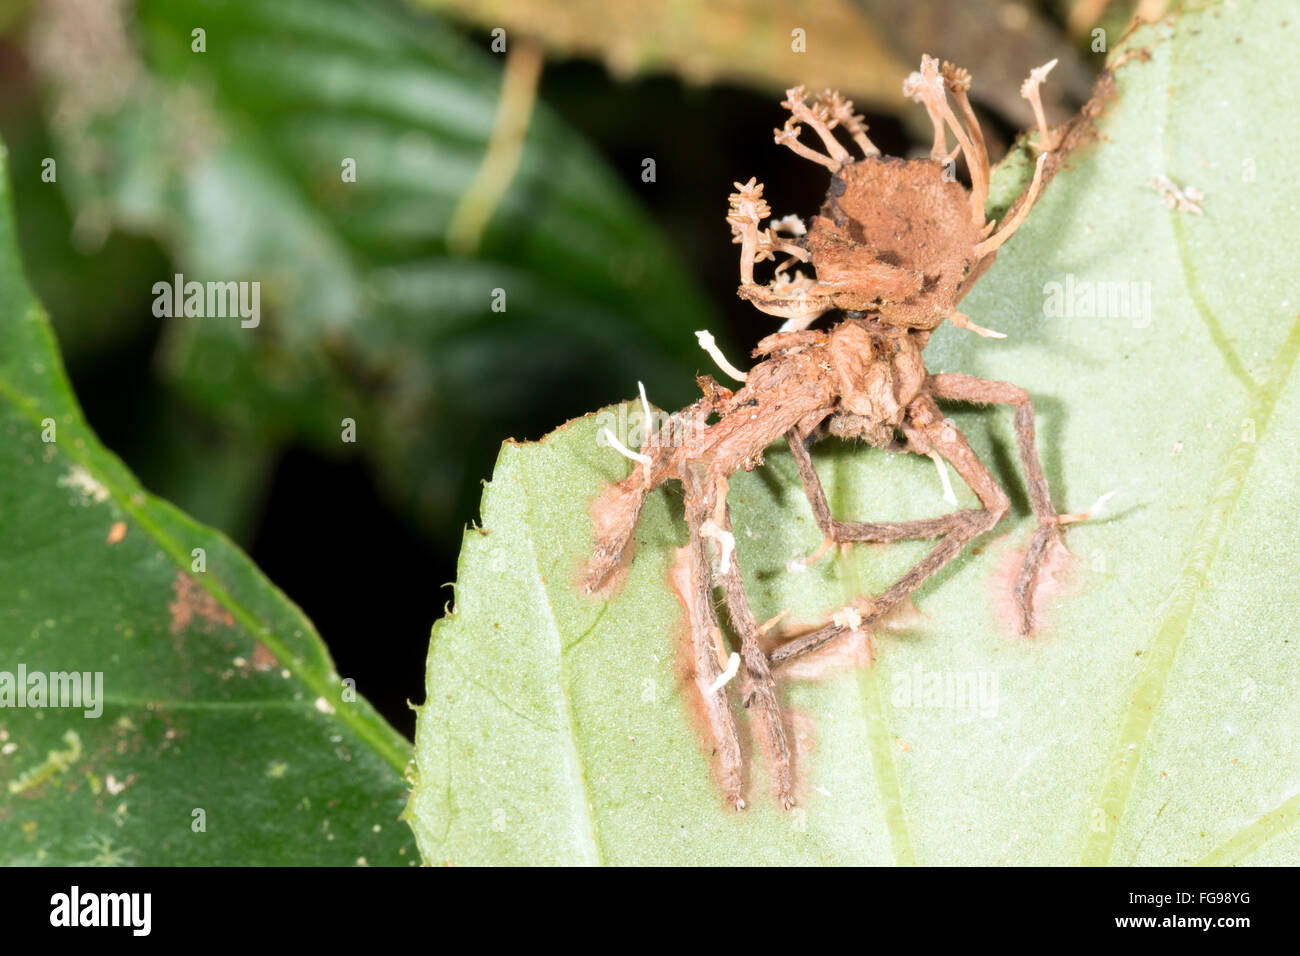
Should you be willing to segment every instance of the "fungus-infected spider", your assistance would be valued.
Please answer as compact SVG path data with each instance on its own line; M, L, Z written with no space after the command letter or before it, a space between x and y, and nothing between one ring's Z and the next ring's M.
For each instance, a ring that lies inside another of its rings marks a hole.
M1044 161L1055 144L1043 116L1038 88L1053 64L1036 69L1021 89L1040 121L1040 153L1032 181L1001 228L984 218L990 171L984 140L967 96L968 72L925 56L903 92L925 105L935 128L930 158L909 160L880 155L850 102L830 91L810 103L802 87L788 91L789 119L775 140L832 172L827 199L809 228L793 216L760 228L770 211L754 179L731 195L728 222L741 249L739 294L764 312L787 319L781 330L761 340L752 356L763 359L746 373L729 367L705 332L700 342L743 387L734 392L702 375L703 398L673 416L643 444L631 475L606 489L595 505L596 543L582 582L589 593L601 588L621 562L648 494L671 477L683 483L690 544L679 554L679 592L687 606L695 681L703 696L727 799L743 809L741 747L725 684L738 672L741 702L753 712L759 738L772 759L778 799L787 808L793 804L789 749L771 671L849 633L867 629L1008 512L1009 499L958 429L938 409L936 398L1013 405L1018 451L1037 523L1013 587L1018 629L1033 633L1035 579L1064 522L1086 516L1056 514L1035 448L1033 406L1027 393L1015 385L958 374L927 374L921 355L931 332L944 320L987 336L955 307L1024 219L1039 193ZM825 541L809 562L839 544L938 538L928 554L882 594L860 597L819 629L765 653L759 644L764 631L753 615L736 560L727 499L729 476L761 465L766 447L784 437ZM858 523L834 518L807 449L826 434L863 439L874 446L932 457L947 480L942 460L949 461L983 505L928 519L893 523ZM714 580L720 583L739 646L739 663L727 654L713 603ZM768 285L754 283L754 264L784 255ZM965 157L973 187L968 191L951 173L958 149ZM843 314L829 331L810 330L810 322L833 309ZM798 140L803 125L813 129L827 152L817 152ZM855 160L834 133L845 130L863 155ZM816 277L785 273L794 261L812 265ZM948 129L959 145L948 152Z

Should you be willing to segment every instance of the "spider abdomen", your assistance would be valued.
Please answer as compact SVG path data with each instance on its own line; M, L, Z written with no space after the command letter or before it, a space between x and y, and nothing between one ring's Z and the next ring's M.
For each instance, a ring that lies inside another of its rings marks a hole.
M951 176L949 165L930 159L908 160L874 155L847 165L833 176L826 200L805 241L820 283L832 290L836 308L871 313L890 325L927 329L936 328L960 296L962 283L973 263L973 251L980 238L980 225L971 220L969 192Z

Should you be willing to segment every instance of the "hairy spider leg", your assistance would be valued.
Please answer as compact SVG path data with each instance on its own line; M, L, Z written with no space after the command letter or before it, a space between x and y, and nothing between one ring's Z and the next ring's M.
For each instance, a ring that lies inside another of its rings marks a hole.
M704 429L713 404L702 398L681 411L669 416L661 428L644 441L634 468L624 480L609 485L598 500L592 515L598 515L593 553L583 574L582 583L588 594L598 590L620 564L633 535L648 496L668 479L674 477L674 447L682 435ZM648 465L639 458L649 458Z
M819 557L828 551L830 545L854 542L886 543L904 540L935 538L946 534L969 521L978 509L965 509L934 518L900 522L865 523L840 521L833 517L822 485L814 467L808 447L808 439L799 437L793 430L786 437L792 452L804 492L810 503L815 519L824 536L824 543L818 550Z
M793 806L791 763L782 715L768 661L759 644L759 625L753 614L743 584L738 562L733 553L725 553L721 558L719 574L730 619L741 644L741 702L754 714L756 730L764 750L773 763L777 797L784 810ZM692 511L692 499L698 492L702 497L699 513L710 515L715 529L730 536L731 526L727 496L729 481L725 474L711 468L701 488L687 488L687 510Z
M721 786L728 801L737 810L744 809L741 746L725 683L718 682L725 668L722 636L714 607L711 565L704 527L712 517L711 503L706 492L708 485L688 465L683 476L685 491L685 516L690 531L689 542L684 549L689 580L680 595L686 604L691 641L694 678L704 704L716 745Z
M1006 404L1015 407L1014 420L1018 454L1026 481L1030 502L1039 526L1032 535L1014 586L1014 597L1017 610L1019 633L1028 636L1034 631L1033 593L1038 573L1052 546L1061 540L1060 520L1051 500L1049 488L1036 447L1034 408L1028 392L1014 384L955 373L930 375L928 382L931 393L937 397L982 404Z
M1010 501L991 473L970 447L961 431L945 420L932 398L923 393L910 404L902 427L915 447L922 452L932 448L948 461L981 501L983 508L952 513L953 526L930 552L881 595L868 601L869 612L863 614L856 628L839 623L834 623L776 648L768 657L774 669L820 647L853 630L868 627L879 619L950 561L976 537L992 528L1008 513Z

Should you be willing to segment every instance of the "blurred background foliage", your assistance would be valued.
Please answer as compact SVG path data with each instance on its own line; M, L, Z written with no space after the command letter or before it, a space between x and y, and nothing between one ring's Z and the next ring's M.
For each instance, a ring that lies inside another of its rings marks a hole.
M702 361L692 331L708 327L739 358L772 323L735 299L736 257L722 218L731 181L758 175L776 212L808 214L822 201L824 178L771 143L785 86L836 87L856 99L882 149L903 155L924 147L925 114L901 99L901 81L924 51L967 65L995 153L1030 119L1017 91L1030 66L1058 57L1048 110L1058 123L1083 101L1104 59L1094 29L1115 43L1133 15L1160 16L1165 0L829 0L825 2L558 0L97 0L0 0L0 132L11 148L18 222L28 274L51 313L74 384L91 424L150 489L233 537L315 622L339 663L387 717L409 733L406 699L418 699L429 628L449 597L459 543L503 438L536 439L567 418L635 394L638 379L663 408L689 402ZM479 169L493 133L505 56L491 49L498 28L509 45L535 44L546 57L517 167L472 252L447 240L448 225ZM262 323L251 331L234 320L154 317L152 286L178 273L193 281L260 280ZM356 421L356 443L341 441L343 418ZM56 182L41 180L45 159L55 160ZM804 30L805 53L791 49L794 29ZM505 311L492 310L496 289L505 290Z

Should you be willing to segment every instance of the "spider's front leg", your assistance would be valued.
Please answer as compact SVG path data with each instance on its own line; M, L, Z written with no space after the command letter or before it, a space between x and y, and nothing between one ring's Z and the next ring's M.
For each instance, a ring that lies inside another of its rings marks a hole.
M689 531L689 542L679 559L687 574L678 592L686 607L691 638L694 678L702 699L715 743L722 788L728 800L736 810L744 809L741 747L737 728L727 695L726 656L723 638L714 608L711 563L708 545L712 508L707 486L694 472L692 465L687 463L681 475L685 491L685 515Z
M793 806L791 762L782 716L767 658L759 644L760 628L753 614L745 592L736 556L727 501L729 483L726 475L711 467L703 478L691 473L686 480L687 516L693 542L709 539L715 543L718 556L718 573L732 625L740 640L741 700L754 715L755 729L773 766L778 800L785 810ZM713 614L711 583L706 576L699 589L701 598L710 601L708 613ZM714 697L709 706L723 704Z
M881 595L863 602L866 611L850 624L835 622L814 632L795 639L775 649L769 657L772 666L777 667L821 647L852 630L867 627L878 620L956 556L973 539L996 525L1009 510L1010 502L992 474L980 460L959 430L945 420L931 397L923 392L908 407L903 429L917 449L927 452L931 448L949 462L980 500L982 508L955 512L937 519L874 527L900 529L904 532L883 540L944 536L927 555Z
M902 522L867 523L840 521L833 517L822 485L814 467L808 447L808 439L800 436L795 430L785 435L794 458L802 486L824 538L821 547L802 563L810 563L818 559L834 545L858 542L885 543L903 540L935 538L940 537L968 523L980 511L976 509L961 510L934 518Z
M624 480L607 485L592 507L595 537L593 552L582 573L582 587L589 594L604 588L625 558L643 507L651 492L676 474L677 436L694 433L702 428L713 408L709 399L702 399L670 416L661 428L645 440L639 453L634 453L620 446L612 432L605 437L623 454L637 461L631 473Z
M1029 394L1023 389L1010 383L982 379L959 373L930 375L928 382L932 394L938 397L981 404L1007 404L1015 407L1014 423L1018 454L1025 477L1030 501L1038 526L1031 538L1014 586L1018 631L1024 635L1032 635L1034 628L1033 597L1038 574L1052 547L1061 541L1061 526L1064 520L1076 520L1081 516L1057 514L1050 498L1050 492L1036 447L1034 409Z
M728 611L734 628L740 638L743 673L741 689L743 705L754 713L756 725L764 750L773 764L777 797L783 809L793 807L791 760L782 716L767 657L759 645L760 628L753 614L745 592L738 563L733 552L731 559L720 571ZM723 478L719 487L720 521L716 522L721 533L729 536L731 532L729 509L726 503L727 482Z

